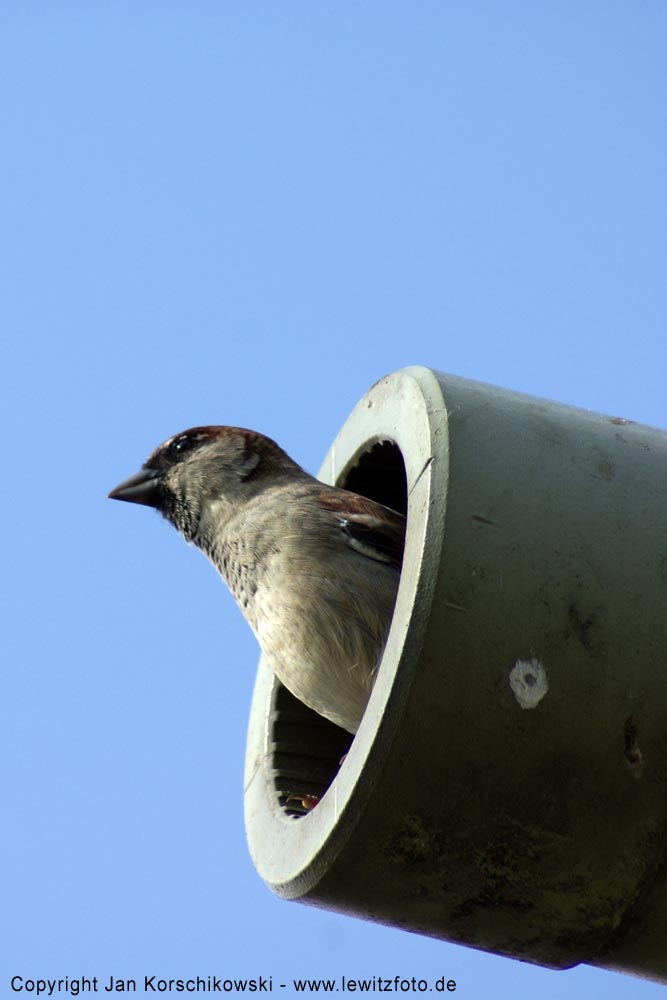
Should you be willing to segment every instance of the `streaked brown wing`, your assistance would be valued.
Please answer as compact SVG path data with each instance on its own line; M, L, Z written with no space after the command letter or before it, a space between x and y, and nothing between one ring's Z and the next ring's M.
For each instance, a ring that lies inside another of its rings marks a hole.
M362 555L400 568L403 555L406 520L404 516L365 497L343 490L334 490L321 493L317 498L321 505L337 517L341 528L350 545Z

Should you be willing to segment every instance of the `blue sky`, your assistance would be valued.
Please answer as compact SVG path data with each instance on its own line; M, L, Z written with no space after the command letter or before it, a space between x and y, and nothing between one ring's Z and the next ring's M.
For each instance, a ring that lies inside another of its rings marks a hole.
M0 16L1 183L0 252L5 450L1 758L4 801L0 994L10 996L10 976L255 976L446 976L469 998L658 997L659 986L583 966L561 974L278 900L257 877L247 856L242 817L242 774L247 720L257 655L254 639L210 566L151 511L107 502L104 495L166 437L196 423L237 423L269 433L313 472L354 404L380 375L416 363L659 426L667 424L663 373L667 362L666 11L662 2L518 3L148 3L5 4Z

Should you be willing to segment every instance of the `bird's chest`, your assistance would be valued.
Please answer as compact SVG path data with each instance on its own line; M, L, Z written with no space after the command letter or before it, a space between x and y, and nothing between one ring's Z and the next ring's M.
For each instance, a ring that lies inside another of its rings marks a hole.
M276 568L280 549L271 538L270 533L257 523L248 524L240 523L218 541L210 557L226 583L249 624L256 631L263 596L275 586Z
M256 557L242 538L232 540L219 548L213 561L247 620L254 628L256 615L256 598L258 586L258 574Z

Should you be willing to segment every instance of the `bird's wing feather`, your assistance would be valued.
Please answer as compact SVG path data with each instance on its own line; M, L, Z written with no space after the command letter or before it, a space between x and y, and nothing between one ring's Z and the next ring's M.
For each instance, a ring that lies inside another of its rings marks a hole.
M400 568L402 562L406 522L404 516L369 499L353 493L342 491L331 491L320 494L317 498L322 507L331 512L336 518L350 546L364 556Z

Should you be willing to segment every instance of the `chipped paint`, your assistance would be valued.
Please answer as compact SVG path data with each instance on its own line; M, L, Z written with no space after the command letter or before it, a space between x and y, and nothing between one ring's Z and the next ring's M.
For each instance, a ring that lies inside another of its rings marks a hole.
M546 694L549 688L547 674L545 668L535 657L529 661L523 660L516 660L509 674L509 684L519 705L523 709L534 709Z

